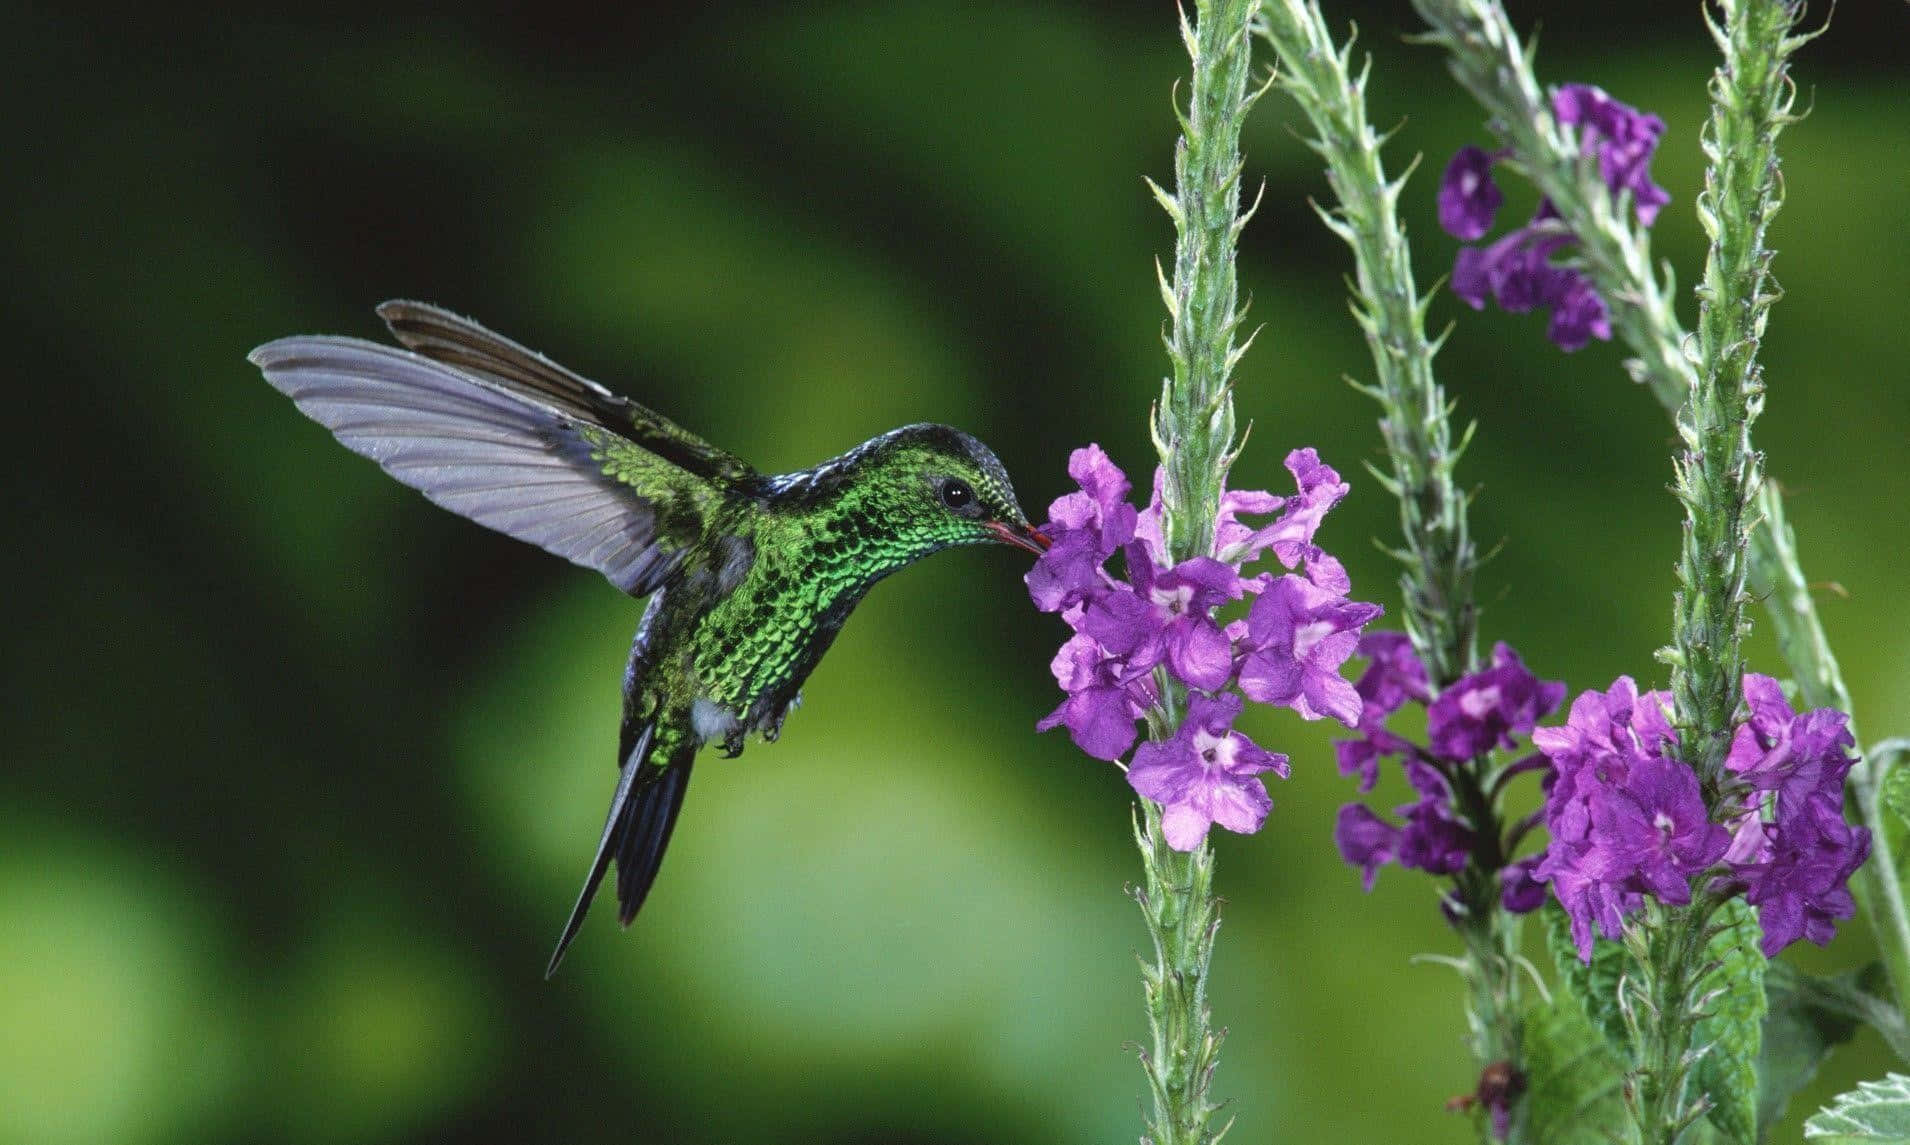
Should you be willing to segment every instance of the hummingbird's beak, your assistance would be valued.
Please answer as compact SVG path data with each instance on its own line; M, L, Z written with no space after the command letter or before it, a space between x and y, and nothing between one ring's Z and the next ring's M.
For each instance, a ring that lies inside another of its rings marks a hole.
M987 526L1002 542L1025 550L1040 556L1052 546L1052 539L1026 523L1013 524L997 521L990 521Z

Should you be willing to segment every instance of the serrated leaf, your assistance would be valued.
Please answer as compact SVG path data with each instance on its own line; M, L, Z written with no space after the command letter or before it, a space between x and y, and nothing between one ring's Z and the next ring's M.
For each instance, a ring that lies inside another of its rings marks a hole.
M1815 1076L1820 1065L1834 1047L1849 1040L1861 1023L1854 1014L1824 997L1828 991L1857 990L1855 973L1835 980L1813 978L1782 962L1771 962L1766 969L1765 985L1768 1007L1759 1062L1758 1122L1761 1132L1767 1133L1782 1117L1792 1097Z
M1756 1139L1759 1086L1758 1068L1767 1006L1764 982L1767 962L1759 949L1760 930L1752 910L1739 899L1728 900L1713 919L1714 932L1703 957L1719 966L1701 986L1707 991L1720 990L1707 1007L1710 1014L1696 1025L1693 1047L1706 1047L1697 1069L1697 1082L1714 1103L1707 1116L1726 1140L1751 1145Z
M1910 1077L1890 1072L1882 1081L1862 1082L1856 1089L1840 1095L1805 1123L1804 1139L1826 1142L1830 1145L1900 1145L1910 1141Z
M1617 1055L1601 1033L1591 1025L1578 1001L1561 993L1548 1002L1533 1007L1526 1013L1521 1056L1528 1084L1521 1105L1524 1130L1518 1139L1546 1145L1606 1145L1627 1135L1630 1120L1622 1098L1623 1071Z
M1565 988L1579 1003L1593 1028L1598 1029L1621 1056L1629 1054L1629 1037L1618 1002L1618 987L1628 965L1628 956L1621 944L1600 938L1595 940L1591 963L1581 961L1571 935L1569 918L1555 900L1548 900L1543 911L1547 942L1556 969Z

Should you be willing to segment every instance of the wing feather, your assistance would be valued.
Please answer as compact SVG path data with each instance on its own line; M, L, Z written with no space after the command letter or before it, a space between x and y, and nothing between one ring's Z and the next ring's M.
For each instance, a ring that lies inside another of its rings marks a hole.
M257 348L250 357L269 381L350 450L372 459L396 479L462 516L602 573L632 596L651 592L668 578L702 534L707 511L722 494L702 478L641 451L559 402L411 352L351 338L309 336L282 339ZM605 457L614 452L620 463L615 474L606 471Z
M608 429L686 470L727 489L746 490L762 479L746 461L715 446L645 406L625 398L478 323L431 304L393 299L376 308L395 337L413 352L483 378L506 390L523 393L579 419Z

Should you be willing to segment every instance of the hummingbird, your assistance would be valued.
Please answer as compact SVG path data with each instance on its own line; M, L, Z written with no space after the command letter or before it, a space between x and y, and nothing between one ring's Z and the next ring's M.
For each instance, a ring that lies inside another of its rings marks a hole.
M434 305L398 299L376 309L402 348L350 337L294 335L261 345L248 356L269 382L344 444L445 509L600 573L631 597L647 597L624 674L617 782L591 867L545 972L554 975L614 861L619 923L629 926L656 880L699 749L713 741L732 759L752 733L774 742L809 675L872 585L930 553L958 545L1001 542L1040 555L1050 539L1029 524L997 455L973 436L941 424L913 424L886 432L809 469L771 476L645 407L467 319Z

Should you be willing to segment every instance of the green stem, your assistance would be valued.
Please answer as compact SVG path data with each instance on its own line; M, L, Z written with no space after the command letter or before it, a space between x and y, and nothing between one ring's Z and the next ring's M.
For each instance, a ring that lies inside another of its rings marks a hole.
M1239 136L1246 114L1260 93L1248 91L1251 54L1249 32L1258 0L1200 0L1195 27L1181 26L1192 61L1192 83L1175 157L1175 191L1170 195L1155 185L1155 194L1177 227L1173 282L1162 286L1171 321L1167 342L1173 375L1165 380L1151 428L1165 473L1163 488L1166 540L1176 560L1209 553L1221 490L1235 454L1231 372L1246 347L1234 343L1242 317L1238 310L1235 265L1236 240L1247 219L1239 213L1241 161Z
M1378 384L1364 388L1382 407L1381 429L1392 471L1383 481L1399 502L1404 540L1402 590L1406 627L1436 690L1476 668L1476 608L1472 587L1478 559L1468 531L1467 499L1456 490L1452 471L1461 451L1452 447L1448 401L1432 370L1436 345L1425 334L1426 301L1418 292L1397 204L1404 180L1388 181L1380 155L1381 140L1366 120L1366 68L1351 68L1352 40L1335 47L1315 0L1266 0L1258 31L1276 51L1278 81L1306 113L1314 133L1308 144L1324 158L1338 207L1321 213L1327 227L1347 243L1356 257L1351 309L1367 340Z
M1319 211L1326 226L1350 246L1355 258L1351 309L1367 340L1377 384L1358 387L1378 401L1390 472L1378 477L1400 506L1403 614L1406 629L1436 691L1477 668L1477 615L1473 585L1478 559L1468 529L1468 499L1456 490L1453 471L1462 448L1452 446L1449 403L1433 372L1437 344L1424 333L1427 301L1418 291L1397 204L1405 179L1388 180L1380 154L1382 140L1368 122L1365 101L1367 67L1352 67L1352 39L1336 46L1315 0L1266 0L1257 31L1276 51L1278 81L1305 113L1313 132L1307 143L1324 159L1336 206ZM1453 883L1454 925L1464 942L1470 1040L1478 1070L1502 1063L1521 1069L1522 1015L1516 959L1519 926L1499 905L1499 872L1505 864L1502 817L1485 788L1481 760L1451 776L1457 809L1474 830L1480 845ZM1490 1140L1490 1122L1479 1118L1482 1140Z
M1638 1141L1652 1145L1673 1145L1707 1109L1701 1094L1692 1093L1691 1079L1698 987L1710 968L1705 961L1706 927L1716 903L1707 896L1701 896L1685 907L1665 908L1652 903L1641 925L1627 936L1639 977L1625 985L1630 997L1627 1020L1633 1031L1634 1063L1627 1093Z
M1174 851L1162 836L1159 807L1144 799L1135 837L1143 856L1144 882L1134 895L1145 917L1153 947L1153 961L1141 960L1151 1039L1142 1061L1154 1107L1143 1142L1155 1145L1204 1145L1218 1138L1206 1128L1216 1107L1207 1096L1224 1031L1212 1030L1205 986L1219 924L1218 904L1212 893L1213 852L1205 842L1191 854Z
M1258 94L1246 86L1251 67L1250 29L1258 0L1199 0L1195 25L1181 27L1192 62L1192 79L1175 154L1175 191L1153 190L1177 227L1173 279L1161 285L1171 320L1168 349L1173 368L1152 417L1151 429L1163 466L1164 533L1174 560L1210 554L1220 496L1236 450L1230 373L1246 347L1234 342L1240 324L1234 264L1237 236L1247 220L1239 213L1240 127ZM1153 962L1142 961L1151 1040L1142 1058L1153 1102L1143 1141L1152 1145L1209 1145L1220 1136L1208 1127L1217 1107L1208 1097L1222 1033L1212 1029L1205 990L1219 918L1212 887L1213 853L1205 840L1190 854L1177 853L1164 841L1158 807L1143 799L1136 835L1144 866L1144 883L1136 894L1152 938ZM1184 698L1178 686L1162 677L1163 709L1176 711Z

